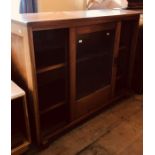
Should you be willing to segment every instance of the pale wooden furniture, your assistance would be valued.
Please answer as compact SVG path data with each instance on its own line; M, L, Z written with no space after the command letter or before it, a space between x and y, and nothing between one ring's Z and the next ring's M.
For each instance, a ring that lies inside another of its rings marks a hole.
M13 82L11 82L11 154L14 155L18 155L23 153L28 149L31 142L30 133L29 119L28 116L27 105L26 101L25 92L18 86Z
M55 137L67 129L78 123L92 114L120 98L130 93L132 75L135 51L135 46L137 37L139 18L139 12L123 10L93 10L89 11L57 12L27 14L19 15L12 17L12 65L15 71L14 78L27 92L30 105L31 116L33 133L38 144L46 144L50 139Z

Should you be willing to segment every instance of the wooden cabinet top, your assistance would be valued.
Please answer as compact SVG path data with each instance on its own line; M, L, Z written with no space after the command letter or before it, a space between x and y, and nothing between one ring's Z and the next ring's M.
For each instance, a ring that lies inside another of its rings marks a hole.
M25 92L16 84L12 81L11 82L11 100L15 99L19 97L21 97L25 95Z
M120 19L135 16L139 16L140 12L136 11L124 10L108 10L103 9L105 10L95 10L77 11L69 11L53 12L35 13L21 14L17 14L12 17L12 21L15 22L28 25L32 25L40 23L47 23L45 22L59 24L63 22L76 22L80 20L80 22L89 20L103 20L103 19L107 21L115 19Z

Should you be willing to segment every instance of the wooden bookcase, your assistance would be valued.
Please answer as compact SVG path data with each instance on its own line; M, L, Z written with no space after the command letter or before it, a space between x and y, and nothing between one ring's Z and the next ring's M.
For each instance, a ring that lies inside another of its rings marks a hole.
M68 120L69 111L67 107L68 99L68 64L67 56L68 46L68 29L60 29L52 30L54 29L34 31L33 33L34 49L36 70L36 74L38 91L38 98L40 118L41 134L43 137L47 137L51 132L51 131L55 131L67 124Z
M29 123L28 113L27 109L27 105L25 96L25 92L13 82L11 82L11 153L12 155L21 154L25 152L28 148L31 142L30 130Z
M105 106L117 99L122 97L130 92L133 64L134 63L135 43L137 39L139 16L139 12L123 10L102 10L98 11L92 10L87 11L59 12L52 13L26 14L16 16L12 18L12 65L17 74L13 76L20 81L21 86L27 90L29 103L30 103L31 118L34 120L32 126L34 125L33 130L36 135L37 144L45 144L52 138L66 130Z

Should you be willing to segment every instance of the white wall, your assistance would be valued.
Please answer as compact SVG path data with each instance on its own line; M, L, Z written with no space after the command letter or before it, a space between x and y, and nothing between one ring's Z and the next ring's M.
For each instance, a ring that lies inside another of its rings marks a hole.
M82 10L86 9L86 1L88 0L38 0L38 12L42 12L59 11L65 11L78 10ZM12 15L13 14L19 13L19 6L20 0L11 0L12 11Z
M11 0L11 13L14 14L19 13L19 4L20 0Z
M84 10L86 7L86 0L38 0L38 12L42 12L57 11L64 11L79 10Z

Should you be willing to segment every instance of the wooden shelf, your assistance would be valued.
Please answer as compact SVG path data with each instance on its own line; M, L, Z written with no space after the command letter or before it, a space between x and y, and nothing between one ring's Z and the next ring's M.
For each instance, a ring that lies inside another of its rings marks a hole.
M43 73L47 71L55 69L61 67L62 64L61 63L65 63L66 53L67 49L68 35L68 29L50 29L46 30L42 30L34 31L33 34L34 48L35 58L35 62L38 74L39 73ZM60 67L59 65L60 64Z
M44 111L46 109L50 107L52 107L59 103L65 102L66 98L66 94L65 79L58 79L56 80L51 82L46 84L47 85L43 85L39 87L38 86L38 91L39 103L39 107L40 111Z
M64 63L60 63L60 64L49 66L38 69L37 70L37 74L40 74L50 71L57 69L59 69L66 66L65 65Z
M66 103L63 102L59 102L61 103L58 103L54 105L50 106L52 107L48 107L45 109L41 110L41 112L40 112L42 115L50 111L60 107L64 105Z

